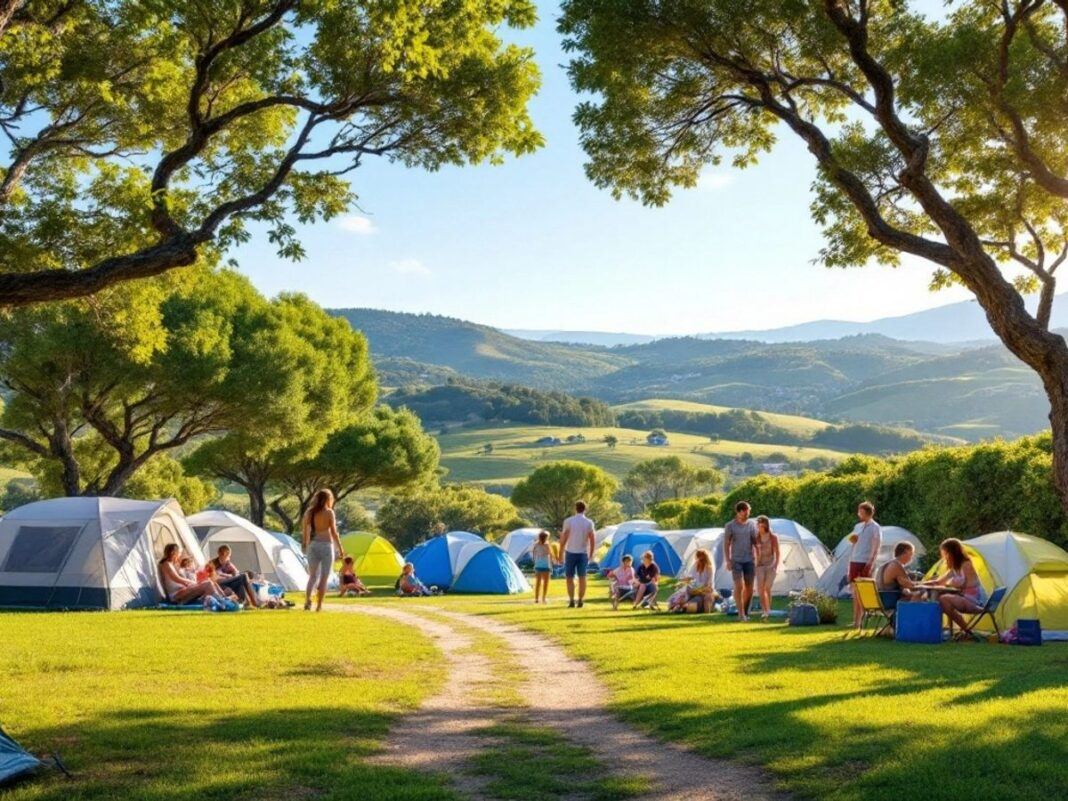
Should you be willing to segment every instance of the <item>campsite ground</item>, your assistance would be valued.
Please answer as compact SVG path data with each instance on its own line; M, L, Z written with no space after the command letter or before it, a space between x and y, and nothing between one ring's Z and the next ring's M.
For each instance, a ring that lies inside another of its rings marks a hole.
M387 605L433 615L436 608L511 623L542 634L592 665L610 692L609 707L625 720L661 739L678 742L703 754L764 766L782 788L801 798L855 799L962 798L1033 800L1058 797L1068 783L1068 645L1029 649L977 644L922 646L844 637L842 628L789 629L784 625L610 611L599 583L587 608L569 611L558 601L540 609L527 598L448 597L420 602L381 597L341 603ZM0 674L20 691L0 694L0 721L34 750L59 749L78 776L74 785L53 778L16 789L10 799L93 798L302 798L316 789L328 798L450 798L438 780L361 763L361 757L374 751L396 716L416 706L443 682L443 665L430 644L412 628L365 615L307 615L298 611L227 616L157 612L110 614L0 614L5 646L0 652ZM589 758L537 728L536 698L530 722L497 732L517 754L536 745L553 759L589 766ZM530 774L511 762L486 756L472 768L491 775L490 798L522 798ZM487 634L477 641L481 652L497 655L504 703L514 702L500 643ZM553 595L562 596L562 582L554 582ZM548 787L538 798L557 798Z

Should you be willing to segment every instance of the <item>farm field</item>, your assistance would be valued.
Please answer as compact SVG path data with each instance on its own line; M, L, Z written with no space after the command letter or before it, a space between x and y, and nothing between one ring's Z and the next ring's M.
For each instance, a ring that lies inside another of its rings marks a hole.
M721 414L725 412L734 411L735 407L723 406L692 401L658 398L631 402L612 406L616 412L633 411L661 411L666 410L699 413L712 413ZM810 436L829 427L831 423L804 416L762 411L755 411L758 415L774 425L785 429L794 434L801 436Z
M776 452L788 454L791 458L804 460L820 457L840 460L845 454L828 449L739 442L728 440L710 441L707 437L669 432L669 445L652 447L645 442L647 431L618 428L571 428L551 426L514 426L503 425L459 429L438 437L442 452L441 464L449 470L447 481L514 483L545 462L572 459L594 464L619 478L640 461L674 454L695 465L712 467L715 456L737 457L747 452L758 460ZM562 438L579 433L587 439L585 443L543 447L533 444L541 437L552 436ZM602 440L607 435L618 437L617 447L609 448ZM476 451L488 444L494 445L491 454L481 454Z

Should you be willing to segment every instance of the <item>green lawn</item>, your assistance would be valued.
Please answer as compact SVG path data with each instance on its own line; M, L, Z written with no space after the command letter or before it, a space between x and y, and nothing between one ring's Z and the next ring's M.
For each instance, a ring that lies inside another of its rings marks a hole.
M647 399L614 406L613 410L617 412L629 411L662 411L667 410L711 414L709 413L721 414L735 409L731 407L684 400L656 398L658 399ZM829 427L830 423L813 418L763 411L754 412L772 424L780 427L800 436L810 436Z
M784 788L800 797L852 801L897 801L918 794L930 799L1046 800L1063 797L1068 778L1068 645L1048 644L1040 649L976 644L911 645L885 640L845 638L841 627L793 629L781 624L742 623L719 616L699 618L610 611L604 599L605 585L598 581L591 593L597 600L579 611L563 608L563 581L553 581L548 608L535 607L528 598L486 599L452 596L435 601L457 610L489 615L535 629L557 639L574 654L592 662L613 693L613 705L621 716L659 737L683 743L707 755L759 763L772 771Z
M36 754L58 751L75 777L71 783L53 771L2 794L4 801L48 799L263 799L453 799L455 795L434 778L361 764L361 757L373 753L391 721L438 688L444 676L434 648L416 632L375 618L338 614L315 615L292 611L211 615L176 612L0 614L0 724Z
M448 481L515 483L541 464L555 460L574 459L597 465L620 478L640 461L668 455L676 455L695 465L711 466L716 455L736 457L747 451L758 460L776 452L785 453L792 458L807 460L818 456L841 459L845 454L828 449L738 442L727 440L712 442L707 437L669 432L669 445L657 447L646 445L645 438L649 432L622 428L572 428L552 426L517 426L505 425L458 429L438 438L442 451L442 464L449 469ZM540 437L553 436L563 439L572 434L581 434L588 440L582 444L541 447L533 445ZM617 447L609 448L602 440L607 433L618 437ZM494 450L487 455L476 452L490 442Z

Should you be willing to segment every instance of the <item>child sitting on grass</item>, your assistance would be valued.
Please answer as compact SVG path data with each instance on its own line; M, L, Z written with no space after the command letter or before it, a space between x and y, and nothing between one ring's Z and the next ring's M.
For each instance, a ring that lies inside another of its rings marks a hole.
M401 575L397 583L397 594L403 596L428 596L432 595L431 590L424 585L415 574L413 564L409 562L403 566Z
M369 595L370 591L355 574L354 567L354 558L351 556L346 556L343 560L343 565L340 574L340 586L339 597L353 597L365 595Z
M620 597L632 589L637 581L633 567L633 559L631 555L623 555L620 566L610 573L612 609L617 610L619 605Z

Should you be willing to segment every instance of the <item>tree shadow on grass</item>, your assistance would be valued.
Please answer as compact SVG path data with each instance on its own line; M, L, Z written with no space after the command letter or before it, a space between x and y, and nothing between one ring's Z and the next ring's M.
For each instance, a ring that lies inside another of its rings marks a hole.
M221 714L213 710L176 715L145 708L74 720L67 725L21 731L20 737L26 745L40 751L59 751L74 777L69 780L52 771L11 790L10 800L58 801L72 799L160 801L176 799L283 801L306 798L372 801L401 798L416 801L457 801L458 797L449 787L446 778L363 762L364 758L379 752L379 744L395 717L391 713L349 709L282 709L253 713Z

